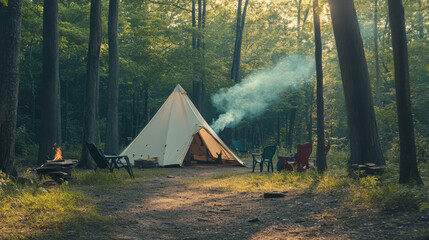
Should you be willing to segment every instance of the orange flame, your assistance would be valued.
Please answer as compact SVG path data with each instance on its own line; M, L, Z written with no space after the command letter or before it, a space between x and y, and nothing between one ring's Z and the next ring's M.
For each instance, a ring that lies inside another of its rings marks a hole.
M54 159L51 161L61 161L63 160L62 155L61 147L58 146L59 147L55 147L58 145L55 142L54 147L55 148L56 148L56 153Z

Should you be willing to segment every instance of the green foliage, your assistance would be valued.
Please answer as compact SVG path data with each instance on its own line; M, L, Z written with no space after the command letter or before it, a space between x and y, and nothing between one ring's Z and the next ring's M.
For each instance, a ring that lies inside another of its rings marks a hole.
M166 172L161 169L145 169L147 170L135 169L133 171L135 178L134 180L130 178L128 173L125 169L115 170L111 173L108 169L97 169L97 171L87 170L73 170L73 178L71 182L73 185L86 186L91 186L114 187L123 186L132 182L139 181L143 181L147 179L159 176L165 176Z
M305 173L301 173L284 171L270 174L261 173L247 174L222 174L213 176L212 179L200 179L187 183L191 186L207 189L213 189L225 191L242 192L247 192L245 191L253 192L276 191L281 191L296 190L303 191L309 188L314 181L314 171L309 171Z
M210 103L211 94L233 85L229 78L235 37L236 1L213 1L207 6L205 35L204 40L206 47L205 51L192 49L192 34L201 35L202 31L191 28L191 13L182 9L191 9L191 1L178 1L179 8L150 1L129 0L120 2L119 29L120 73L119 126L122 147L128 143L126 138L135 136L145 125L144 96L145 88L150 89L149 107L153 116L176 84L180 83L192 97L192 81L204 81L206 92L202 114L209 122L219 114ZM243 36L241 71L241 77L274 65L289 54L313 55L313 35L311 3L289 1L250 2ZM89 27L90 1L59 1L59 15L60 67L63 152L65 158L78 159L81 151L82 119ZM42 76L43 2L22 0L22 26L19 105L18 110L16 152L18 165L31 165L36 163L40 120ZM309 115L313 118L313 139L315 143L315 122L314 78L294 89L288 89L277 103L270 107L264 115L254 119L248 119L236 127L235 138L246 139L250 149L277 143L277 127L280 131L280 146L283 154L291 155L297 143L308 142L307 124ZM428 148L429 130L429 88L427 82L429 74L428 61L428 34L424 24L429 21L426 12L428 5L427 1L405 1L404 5L406 17L410 72L410 86L416 135L417 157L420 164L425 164L429 156ZM348 157L347 118L341 78L327 0L321 0L316 11L320 14L322 31L325 110L325 132L333 147L327 158L329 168L345 170ZM397 168L399 143L396 112L394 72L386 1L378 1L378 43L381 78L381 103L375 110L380 137L387 161ZM100 148L105 140L105 127L108 80L107 10L109 1L102 0L103 35L100 60L100 92L99 125L96 130ZM355 4L359 19L373 92L375 93L376 77L373 28L374 2L357 0ZM291 142L288 138L291 111L296 111L295 125L293 129ZM285 147L292 142L292 150ZM0 0L4 4L8 0Z
M426 196L421 192L425 190L423 189L411 188L400 185L394 185L390 186L383 186L381 189L382 194L381 202L383 209L388 210L395 210L414 209L418 209L419 211L423 211L428 208L427 196Z
M396 184L397 179L396 176L388 174L381 176L377 176L357 174L350 176L342 170L336 169L330 169L320 176L316 171L310 170L306 172L286 171L272 173L256 173L240 174L226 173L213 176L212 179L200 179L185 183L192 187L213 190L229 191L236 192L269 192L274 191L281 192L290 190L310 194L330 194L342 198L346 206L353 208L366 208L373 207L388 211L389 210L416 210L423 211L429 207L428 203L429 195L426 188L422 187L414 188ZM363 177L355 177L360 175Z
M13 182L0 172L0 215L2 220L0 222L0 238L4 239L39 238L43 239L50 238L60 238L68 230L78 231L81 232L90 227L106 227L111 220L100 216L96 211L90 199L79 192L70 189L67 184L57 187L45 188L39 181L30 179L26 184L18 184Z

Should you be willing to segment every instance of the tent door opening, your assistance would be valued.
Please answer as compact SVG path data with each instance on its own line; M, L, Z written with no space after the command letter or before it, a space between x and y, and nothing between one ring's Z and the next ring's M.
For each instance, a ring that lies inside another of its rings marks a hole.
M223 147L221 145L206 129L202 128L200 131L195 134L193 138L187 153L183 162L183 166L188 166L202 164L230 165L240 165L231 154Z
M222 163L222 160L220 159L216 156L212 156L209 150L203 140L199 132L194 135L194 136L187 153L183 162L184 167L185 166L189 166L197 164Z

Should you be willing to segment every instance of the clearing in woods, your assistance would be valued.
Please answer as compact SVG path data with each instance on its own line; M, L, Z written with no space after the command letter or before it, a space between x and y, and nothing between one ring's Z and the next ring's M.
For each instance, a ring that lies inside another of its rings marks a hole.
M117 189L109 189L88 193L96 200L96 204L103 216L110 216L116 219L114 225L106 231L95 229L81 233L69 231L66 238L77 239L375 239L417 239L427 227L429 217L423 213L417 211L405 212L386 212L367 209L353 210L344 207L341 198L329 195L322 195L304 194L293 191L284 192L285 198L264 198L263 193L222 191L198 187L199 179L210 179L214 176L221 174L234 174L249 173L251 169L243 167L193 167L191 168L165 168L167 176L160 176L141 182L135 182L125 188Z

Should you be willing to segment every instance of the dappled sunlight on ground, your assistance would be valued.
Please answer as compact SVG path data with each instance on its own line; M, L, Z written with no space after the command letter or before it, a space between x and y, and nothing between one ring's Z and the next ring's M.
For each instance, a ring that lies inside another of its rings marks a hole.
M137 181L124 188L109 190L97 194L95 198L99 200L97 205L102 215L115 217L116 221L110 232L97 233L86 236L80 234L79 239L214 239L353 239L366 239L376 236L381 236L386 239L390 239L396 236L390 227L399 225L399 220L391 221L399 215L373 214L358 215L359 210L344 209L341 199L332 195L321 195L303 194L296 191L285 192L284 198L263 198L263 191L222 191L218 189L201 187L200 183L208 181L215 185L217 180L224 181L235 179L228 177L247 173L253 176L259 176L259 173L251 173L251 168L225 167L223 168L189 168L165 169L168 175L156 177L142 182ZM424 220L420 223L406 228L411 232L420 231L424 225ZM422 217L418 213L416 218ZM199 184L190 184L195 182Z

